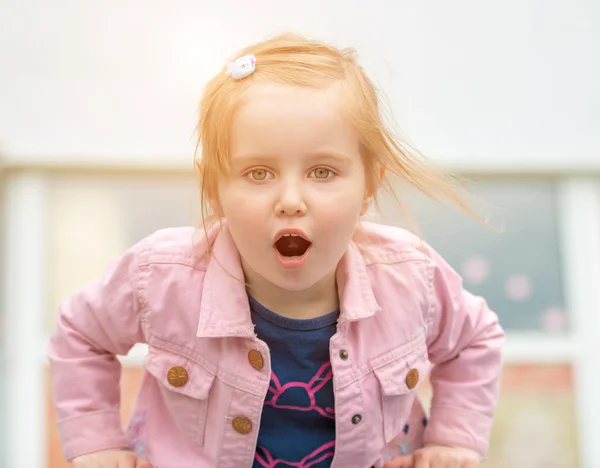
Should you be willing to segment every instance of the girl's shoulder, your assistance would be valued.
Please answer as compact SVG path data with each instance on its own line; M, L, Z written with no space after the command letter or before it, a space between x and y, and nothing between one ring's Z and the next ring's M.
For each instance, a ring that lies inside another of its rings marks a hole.
M397 260L398 262L410 260L431 260L431 250L427 243L420 237L408 230L400 227L370 222L362 222L360 226L356 231L352 239L353 242L364 257L367 264L384 262L389 263Z
M208 260L210 248L216 234L214 229L206 231L202 227L184 226L164 228L156 231L141 240L129 250L137 257L139 266L157 263L167 264L172 263L187 265L195 268L204 269Z

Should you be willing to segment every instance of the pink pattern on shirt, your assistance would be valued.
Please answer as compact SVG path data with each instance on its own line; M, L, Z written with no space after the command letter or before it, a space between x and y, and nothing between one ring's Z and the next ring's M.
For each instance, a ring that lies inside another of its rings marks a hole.
M257 453L256 454L255 459L265 468L274 468L280 464L286 466L297 468L308 468L325 460L328 458L333 457L335 442L331 441L318 448L298 462L290 462L279 459L273 459L273 458L269 451L261 447L261 449L264 453L264 458Z
M322 388L332 377L331 363L327 362L322 366L308 383L300 382L289 382L282 386L275 373L272 370L272 384L268 389L274 394L269 400L265 400L265 405L277 408L301 411L316 411L323 416L331 419L335 419L333 408L322 408L316 404L316 392ZM302 388L307 392L311 406L304 407L287 405L280 405L277 401L289 388ZM322 376L326 371L326 375Z

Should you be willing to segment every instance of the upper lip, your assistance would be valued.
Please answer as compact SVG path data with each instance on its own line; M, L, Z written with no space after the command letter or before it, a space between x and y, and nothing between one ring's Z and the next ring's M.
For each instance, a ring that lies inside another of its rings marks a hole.
M287 229L282 229L277 232L274 238L274 242L272 243L275 243L285 235L296 235L303 238L305 240L309 242L311 242L309 238L301 229L291 228L285 228Z

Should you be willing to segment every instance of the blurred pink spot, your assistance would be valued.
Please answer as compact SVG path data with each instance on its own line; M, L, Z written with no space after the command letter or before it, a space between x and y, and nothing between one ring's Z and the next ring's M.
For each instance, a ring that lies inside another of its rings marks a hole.
M545 331L552 332L557 332L564 331L566 327L566 312L562 309L558 307L550 307L545 310L542 316L542 326Z
M506 283L505 291L508 298L516 302L523 302L527 300L532 296L533 292L533 287L530 278L526 275L512 275Z
M466 260L462 266L462 275L467 281L473 284L481 284L488 278L490 271L490 265L486 258L479 256L472 256Z

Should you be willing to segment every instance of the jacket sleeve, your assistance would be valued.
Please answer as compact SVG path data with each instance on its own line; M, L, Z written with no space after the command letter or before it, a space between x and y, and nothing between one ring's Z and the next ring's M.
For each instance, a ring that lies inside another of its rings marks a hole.
M463 288L462 279L435 250L429 249L428 255L430 264L430 306L427 318L429 358L434 365L431 375L433 395L430 419L424 435L424 444L429 445L442 445L466 448L477 452L482 458L486 458L492 425L499 392L499 384L502 365L501 350L506 336L499 323L497 315L489 309L485 300L468 292Z
M110 266L102 277L90 283L60 306L57 327L50 340L48 351L52 375L53 395L59 433L65 458L69 460L81 455L107 449L124 449L128 447L128 441L122 429L120 414L120 386L121 365L115 355L125 355L134 344L144 341L140 318L140 304L136 289L138 285L138 255L136 247Z

